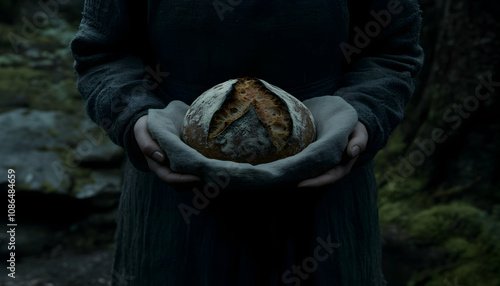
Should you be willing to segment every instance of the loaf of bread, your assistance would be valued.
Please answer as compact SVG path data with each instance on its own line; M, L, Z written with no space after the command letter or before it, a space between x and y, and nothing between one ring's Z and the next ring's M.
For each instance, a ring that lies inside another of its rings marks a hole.
M315 126L311 112L299 100L282 90L262 80L248 77L224 82L206 91L194 101L186 113L181 134L182 140L187 144L209 158L245 163L255 165L270 162L296 154L302 150L314 140L315 134Z

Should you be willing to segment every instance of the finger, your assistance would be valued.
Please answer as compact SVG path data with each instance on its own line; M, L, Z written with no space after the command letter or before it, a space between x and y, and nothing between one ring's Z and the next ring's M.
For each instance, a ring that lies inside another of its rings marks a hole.
M163 163L165 160L165 155L160 146L156 142L151 135L147 127L147 116L142 116L136 123L134 127L134 132L137 143L143 154L159 163Z
M332 184L338 181L344 177L349 174L353 166L357 159L358 158L354 158L349 161L346 165L339 165L329 170L323 174L314 178L308 179L300 182L297 186L299 188L316 188Z
M200 182L201 178L197 176L190 174L182 174L173 172L172 170L164 165L158 163L151 159L146 157L147 162L149 167L152 172L156 174L159 178L167 183L172 184L187 184Z
M336 182L336 181L342 177L343 170L344 166L337 166L321 175L314 178L308 179L301 182L296 186L299 188L315 188L319 187Z
M360 122L359 121L350 136L350 140L349 141L346 149L349 156L349 157L354 158L358 156L361 153L365 151L368 140L368 133L365 126Z
M173 172L172 170L164 165L159 164L151 159L147 158L148 164L152 172L156 174L160 179L170 184L179 184L192 183L201 181L200 177L190 174L182 174Z

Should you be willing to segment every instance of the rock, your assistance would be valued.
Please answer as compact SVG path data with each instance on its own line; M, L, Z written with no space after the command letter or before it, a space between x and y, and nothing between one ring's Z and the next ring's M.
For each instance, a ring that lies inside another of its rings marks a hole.
M10 66L21 65L25 63L26 62L24 58L20 55L13 53L7 53L9 54L0 55L0 65L1 67Z
M112 169L108 170L103 170L93 171L91 174L91 178L93 182L83 185L79 190L75 190L76 194L75 197L81 199L85 199L99 195L110 193L115 194L119 194L121 189L122 173L120 169Z
M31 150L45 150L59 148L64 148L70 143L75 142L74 137L78 138L77 128L79 124L78 118L72 117L58 111L46 111L30 110L25 108L21 108L6 113L0 114L0 125L2 126L4 138L8 139L1 142L1 152L6 154L3 158L9 155Z
M25 56L31 59L31 60L35 59L39 59L41 56L40 50L33 48L31 49L30 49L25 52Z
M107 136L103 129L102 129L89 119L83 120L81 126L80 125L81 135L86 139L79 144L92 144L92 150L85 152L81 152L81 158L82 164L91 164L102 163L119 165L124 155L123 149L112 142ZM85 143L86 140L89 143Z
M105 140L103 143L97 146L89 153L82 156L82 164L106 163L119 163L123 157L123 150L109 140Z
M29 100L25 94L19 94L15 96L4 97L0 97L0 103L1 109L0 107L0 112L2 112L17 108L24 107L28 107L30 104Z
M76 31L70 26L66 20L59 18L52 18L50 26L40 31L40 35L51 38L60 42L58 42L60 46L67 46L68 44L74 36Z
M68 173L62 169L58 168L57 162L60 162L60 157L54 152L45 152L34 150L29 150L22 152L13 152L8 155L2 154L3 159L0 164L2 170L11 169L15 170L16 188L19 190L38 190L49 193L54 192L65 194L69 193L69 188L71 184L71 179ZM4 181L8 178L6 176L0 180ZM2 153L7 150L1 149Z
M29 67L32 68L38 69L43 68L49 68L55 65L54 61L49 59L42 59L44 60L33 61L28 64Z
M57 111L41 111L22 108L0 114L0 124L3 129L4 140L0 141L0 169L5 170L11 168L16 171L16 186L22 189L49 192L72 195L70 188L82 165L91 162L95 164L119 164L123 153L121 149L113 144L101 129L88 119L83 119ZM104 182L97 182L98 186L91 187L101 189L108 185L110 177L95 175ZM5 183L7 179L6 175L0 178L0 183ZM85 197L94 192L87 188ZM117 179L113 179L112 187L117 185Z
M3 129L3 133L5 140L0 141L0 157L3 158L0 162L0 169L6 170L11 168L16 171L16 186L22 189L51 191L55 191L61 193L67 193L70 185L70 178L67 173L57 168L57 163L61 160L59 156L56 152L58 148L62 149L69 140L74 132L71 122L76 119L66 118L62 112L31 111L23 108L0 114L0 124ZM0 183L4 182L8 179L1 177ZM61 124L63 122L67 124Z

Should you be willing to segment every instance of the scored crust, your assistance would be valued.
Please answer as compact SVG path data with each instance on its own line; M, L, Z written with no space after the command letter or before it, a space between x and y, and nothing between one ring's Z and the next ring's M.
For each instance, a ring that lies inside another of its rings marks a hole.
M300 152L314 140L316 127L312 115L305 105L287 92L260 79L245 77L247 78L232 79L217 85L201 94L191 105L186 113L181 132L181 139L188 145L206 157L216 159L244 163L249 163L253 165L267 163L294 155Z
M210 123L208 135L209 139L213 139L223 132L233 122L241 117L253 106L261 122L267 128L273 144L279 153L285 147L292 133L292 122L288 108L283 101L269 90L259 81L248 77L239 79L235 84L233 92L229 94L221 107L214 115Z

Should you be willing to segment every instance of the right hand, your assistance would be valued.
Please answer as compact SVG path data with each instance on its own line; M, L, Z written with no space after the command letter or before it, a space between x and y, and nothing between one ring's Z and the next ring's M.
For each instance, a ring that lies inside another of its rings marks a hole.
M297 187L302 188L317 188L332 184L338 181L349 174L360 154L365 151L368 141L368 132L364 124L358 121L358 122L351 134L350 133L348 144L346 150L348 161L340 164L325 172L325 173L314 178L304 180L299 183Z
M202 182L200 177L190 174L182 174L173 172L166 164L168 161L165 154L161 149L157 142L153 139L148 129L147 120L147 114L138 119L134 126L135 139L147 162L149 169L154 173L162 180L170 184L180 186L186 186L190 184Z

